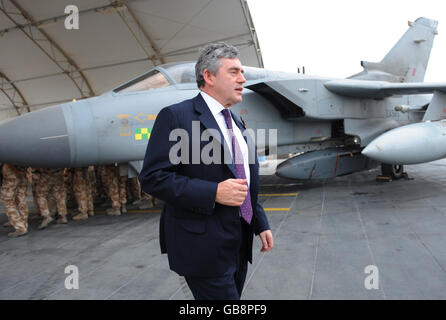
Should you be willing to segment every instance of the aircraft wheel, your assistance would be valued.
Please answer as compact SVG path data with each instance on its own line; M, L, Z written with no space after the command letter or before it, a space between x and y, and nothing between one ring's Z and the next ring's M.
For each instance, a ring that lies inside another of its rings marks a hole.
M404 173L404 166L402 165L396 165L386 164L382 163L381 166L382 175L390 177L395 180L402 178Z

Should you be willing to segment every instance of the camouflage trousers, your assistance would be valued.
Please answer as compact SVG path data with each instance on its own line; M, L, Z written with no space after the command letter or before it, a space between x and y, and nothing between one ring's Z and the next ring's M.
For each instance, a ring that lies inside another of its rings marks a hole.
M82 214L86 214L94 211L94 207L92 190L92 186L87 176L87 170L82 168L75 168L73 179L73 189L76 200L78 204L78 211Z
M121 203L120 199L121 197L119 191L119 184L121 184L121 182L118 183L117 173L118 173L117 169L114 165L110 165L106 167L106 180L105 184L107 193L112 203L112 208L115 209L120 209L122 201Z
M67 202L71 200L75 200L73 190L73 172L69 169L65 169L64 176L64 182L66 193Z
M128 178L127 176L120 176L119 179L119 200L121 205L125 205L127 202L127 189L126 191Z
M107 180L107 171L106 166L98 166L96 169L96 177L97 195L100 197L105 198L109 197L106 184Z
M3 181L1 189L1 199L3 200L9 222L13 226L15 230L22 232L28 230L28 208L26 200L28 183L25 172L19 173L13 169L8 165L5 164L2 171L3 175Z
M50 217L50 211L48 205L48 199L50 195L50 192L52 192L56 201L56 205L59 216L67 216L66 195L64 180L64 173L63 169L59 169L48 172L44 170L40 173L40 177L38 182L36 186L36 195L38 207L40 212L43 217Z
M141 188L140 183L138 177L128 178L129 183L129 187L131 195L132 195L133 201L137 201L141 199Z
M95 197L98 196L98 190L97 192L98 187L97 186L96 171L94 166L89 166L87 170L87 182L89 183L92 197L93 201Z
M37 200L37 196L36 191L38 183L40 179L40 174L34 171L32 173L32 181L31 186L32 190L33 200L34 206L38 212L39 215L40 213L40 211Z

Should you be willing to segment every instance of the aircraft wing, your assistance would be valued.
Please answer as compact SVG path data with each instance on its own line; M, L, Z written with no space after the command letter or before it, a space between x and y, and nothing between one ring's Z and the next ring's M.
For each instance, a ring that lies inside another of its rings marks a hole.
M348 79L343 79L339 80L333 80L327 81L324 85L328 90L339 95L357 98L382 98L389 97L393 95L400 95L421 94L432 93L435 91L440 91L446 93L446 83L426 83L422 82L406 83L394 83L382 81L352 80Z
M299 107L300 104L297 96L293 89L295 86L294 84L296 80L278 80L274 81L262 81L245 87L259 94L271 102L278 109L281 114L285 119L299 117L304 116L305 114L301 107Z

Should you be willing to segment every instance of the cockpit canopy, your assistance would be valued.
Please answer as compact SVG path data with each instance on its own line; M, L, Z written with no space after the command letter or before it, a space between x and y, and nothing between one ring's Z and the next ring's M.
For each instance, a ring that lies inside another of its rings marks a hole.
M116 93L140 91L151 90L177 84L192 83L196 83L195 70L195 62L175 62L158 66L144 74L128 82L113 90ZM267 77L267 73L266 70L258 68L244 66L243 68L245 77L247 81L262 79Z

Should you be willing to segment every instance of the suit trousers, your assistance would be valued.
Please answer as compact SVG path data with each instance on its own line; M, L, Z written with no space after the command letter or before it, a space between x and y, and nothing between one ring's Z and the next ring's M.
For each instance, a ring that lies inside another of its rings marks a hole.
M212 278L210 277L197 277L185 276L185 279L196 300L240 300L248 269L247 250L248 250L245 235L250 231L249 226L244 219L240 218L241 222L242 241L238 252L235 271L231 271L226 275L219 277Z

